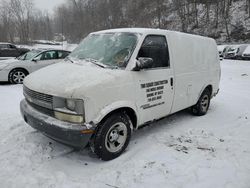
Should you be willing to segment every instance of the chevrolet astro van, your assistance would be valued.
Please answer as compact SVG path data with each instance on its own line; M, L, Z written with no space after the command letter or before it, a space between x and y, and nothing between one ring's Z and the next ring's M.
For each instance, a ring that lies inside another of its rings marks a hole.
M100 31L89 34L80 44L63 62L41 69L25 78L23 89L25 99L21 101L20 107L23 118L29 125L53 139L76 148L83 148L88 144L98 157L104 160L110 160L116 158L125 150L129 143L132 131L143 125L160 119L183 109L190 108L194 115L201 116L207 113L210 103L210 99L218 94L221 71L218 52L216 43L214 39L177 32L157 29L128 28Z

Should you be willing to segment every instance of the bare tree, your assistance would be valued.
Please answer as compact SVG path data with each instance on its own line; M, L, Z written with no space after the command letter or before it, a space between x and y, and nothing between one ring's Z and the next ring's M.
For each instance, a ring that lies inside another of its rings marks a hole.
M14 22L16 27L15 30L17 31L20 42L22 42L26 43L29 41L30 33L30 24L32 15L33 5L33 1L31 0L9 0L5 7L8 11L9 12L9 16L12 16L13 18L13 22Z
M52 40L55 35L65 37L72 42L78 42L90 32L98 30L121 27L145 27L170 29L210 36L217 36L217 33L221 33L226 34L228 40L230 40L230 36L235 20L231 19L231 15L235 10L234 5L239 1L245 2L245 10L249 18L242 20L243 32L248 30L246 27L250 17L250 0L158 0L154 1L150 0L125 0L121 1L115 0L68 0L54 10L53 17L46 12L42 12L34 8L33 4L33 0L2 0L0 7L0 41L14 41L18 40L23 43L26 43L36 39L43 39Z

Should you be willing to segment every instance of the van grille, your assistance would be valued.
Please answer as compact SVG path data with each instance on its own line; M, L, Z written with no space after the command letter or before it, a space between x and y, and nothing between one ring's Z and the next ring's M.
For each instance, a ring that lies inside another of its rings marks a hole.
M40 106L48 108L52 108L53 100L53 96L51 95L46 94L34 91L30 89L25 86L23 86L23 91L24 95L29 102L36 104Z

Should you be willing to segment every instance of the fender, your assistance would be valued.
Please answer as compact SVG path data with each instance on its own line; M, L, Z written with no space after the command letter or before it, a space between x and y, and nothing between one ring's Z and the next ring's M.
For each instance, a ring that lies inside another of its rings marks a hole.
M137 113L138 111L136 106L135 103L134 103L130 101L117 101L115 102L114 102L109 105L105 106L102 110L97 113L98 115L94 118L93 123L97 125L97 124L101 122L104 117L113 111L114 111L121 108L131 108L135 113L137 117L137 123L136 127L138 127L138 125L140 118L138 113Z
M213 84L209 83L211 84L204 84L200 92L199 91L199 95L197 97L195 105L197 103L202 93L205 89L207 86L211 85L212 86L212 90L211 93L212 91L211 96L213 92Z

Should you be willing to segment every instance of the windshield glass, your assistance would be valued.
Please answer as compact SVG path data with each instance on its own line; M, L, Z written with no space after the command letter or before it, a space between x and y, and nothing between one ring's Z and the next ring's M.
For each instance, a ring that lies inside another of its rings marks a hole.
M94 62L92 61L98 62L106 66L115 67L126 67L127 64L131 56L136 45L137 41L138 38L136 34L130 33L106 33L102 34L94 34L90 35L83 40L80 44L70 55L70 57L77 59L89 61Z
M39 54L41 51L37 50L34 50L30 51L19 57L17 58L20 60L32 60L32 58Z

